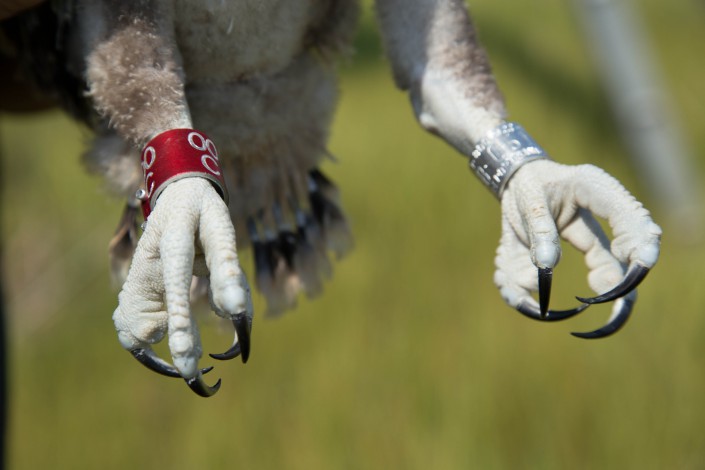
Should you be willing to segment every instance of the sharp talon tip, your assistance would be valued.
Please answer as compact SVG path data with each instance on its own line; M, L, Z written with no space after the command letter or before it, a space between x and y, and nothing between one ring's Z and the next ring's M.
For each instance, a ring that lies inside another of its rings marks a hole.
M583 304L575 308L566 310L548 310L545 316L541 314L540 309L534 305L522 303L515 309L522 314L534 320L549 322L561 321L572 317L580 313L589 307L589 304Z
M230 360L235 358L241 354L239 342L233 345L233 346L223 353L217 354L209 354L210 357L217 360Z
M621 329L625 325L631 314L634 304L634 300L630 299L619 298L615 304L615 313L608 323L601 328L590 332L572 332L571 334L577 338L586 339L595 339L604 338L612 335Z
M237 334L237 340L243 364L248 361L250 353L250 345L251 321L244 312L235 316L233 320L233 324Z
M210 357L217 360L230 360L240 356L243 363L246 363L249 358L250 348L250 341L251 323L246 314L244 313L240 313L234 317L232 321L235 331L235 338L233 344L228 350L223 353L217 354L209 354Z
M136 359L143 365L154 372L168 377L177 378L182 377L176 368L162 359L150 348L146 347L147 348L136 348L129 351L133 356Z
M200 370L201 374L206 374L211 371L212 371L214 367L213 366L209 366L209 367L204 368Z
M604 303L621 298L636 288L645 278L649 272L650 269L640 264L635 264L630 267L627 273L621 282L611 290L603 294L593 297L575 297L581 302L591 304Z
M598 337L594 335L589 333L573 332L570 333L570 334L575 337L583 339L595 339Z
M548 315L552 281L552 268L538 268L538 287L539 297L540 313L541 317L545 319Z
M212 387L207 385L203 380L200 374L195 377L190 379L184 379L191 390L201 397L209 397L214 395L219 389L221 385L221 379L219 379Z

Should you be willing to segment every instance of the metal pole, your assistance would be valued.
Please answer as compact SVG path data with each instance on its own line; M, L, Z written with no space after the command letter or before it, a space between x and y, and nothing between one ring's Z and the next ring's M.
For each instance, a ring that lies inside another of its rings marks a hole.
M8 405L7 388L8 372L6 324L5 308L3 290L2 274L0 269L0 470L6 468L6 457L8 417ZM0 266L3 266L2 257L0 254Z
M7 388L8 376L8 371L6 319L5 301L3 288L4 284L3 280L4 264L2 237L2 200L4 185L4 172L0 172L0 470L5 469L7 456L8 403L8 392ZM0 140L0 167L2 164L2 143Z
M692 153L675 118L671 103L653 60L645 33L629 0L573 0L590 46L592 50L619 124L622 136L631 153L638 171L680 234L689 239L700 238L702 229L701 192L693 177Z

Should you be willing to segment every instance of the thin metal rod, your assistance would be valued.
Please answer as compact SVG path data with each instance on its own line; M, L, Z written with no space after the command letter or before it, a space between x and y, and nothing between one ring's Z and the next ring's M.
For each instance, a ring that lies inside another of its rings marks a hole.
M582 24L586 40L593 54L621 130L621 134L635 162L636 169L652 191L655 203L661 204L684 235L698 236L703 226L703 217L698 204L702 201L701 192L693 176L693 153L678 124L672 102L663 83L646 34L631 0L573 0L573 5Z

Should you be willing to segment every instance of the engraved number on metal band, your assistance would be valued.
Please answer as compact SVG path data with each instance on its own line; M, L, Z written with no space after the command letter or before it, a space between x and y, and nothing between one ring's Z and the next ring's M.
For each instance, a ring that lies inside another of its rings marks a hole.
M515 123L504 123L491 131L476 145L470 156L470 167L485 185L499 198L510 178L517 169L526 163L538 159L545 159L549 158L545 151L531 138L521 126Z

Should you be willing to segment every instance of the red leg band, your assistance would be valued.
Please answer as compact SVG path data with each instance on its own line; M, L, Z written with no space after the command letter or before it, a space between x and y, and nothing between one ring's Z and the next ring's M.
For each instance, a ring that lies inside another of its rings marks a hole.
M228 196L225 183L219 163L217 150L214 144L204 133L191 129L174 129L162 133L153 138L145 147L141 156L141 163L144 174L144 192L141 199L143 215L146 220L153 209L157 199L166 186L170 183L183 178L196 176L208 179L213 185L227 204Z

